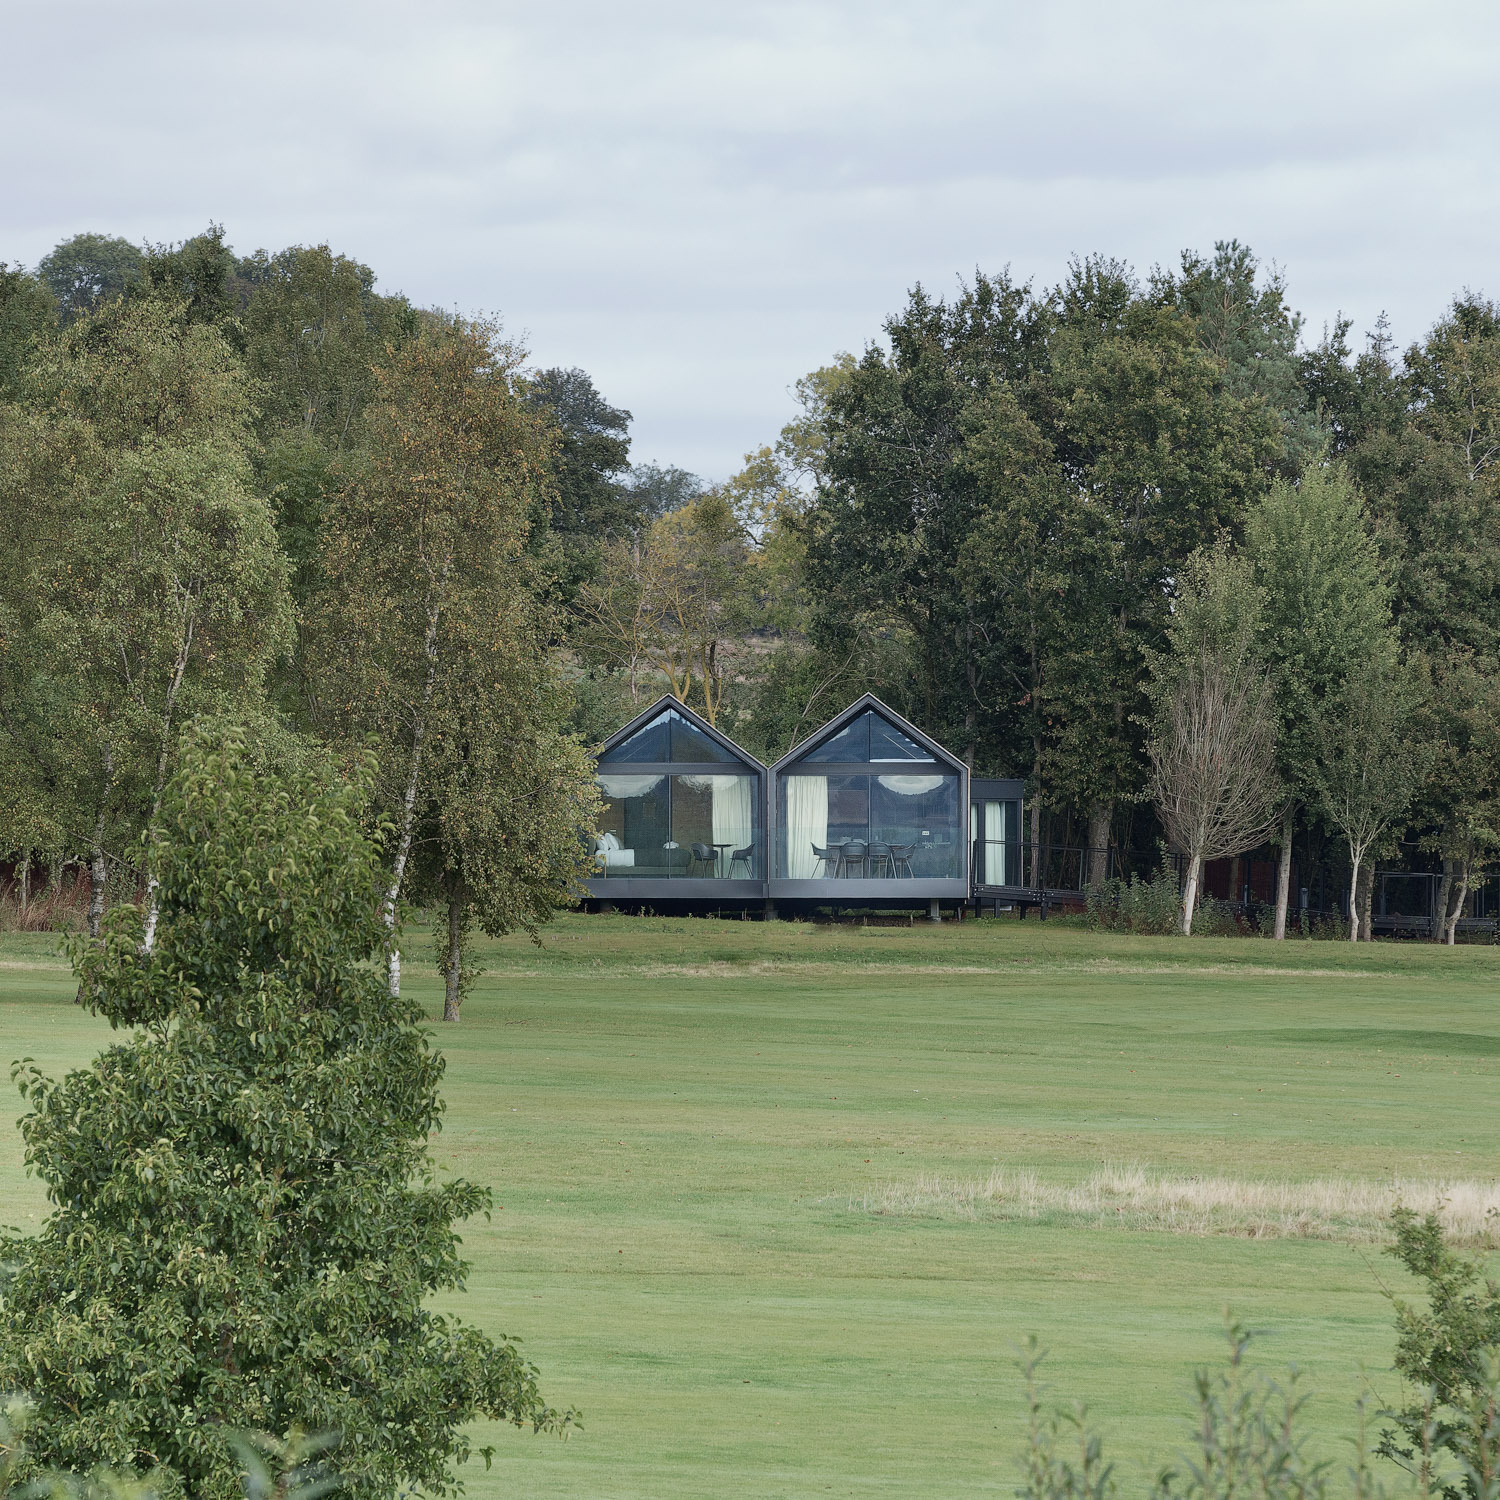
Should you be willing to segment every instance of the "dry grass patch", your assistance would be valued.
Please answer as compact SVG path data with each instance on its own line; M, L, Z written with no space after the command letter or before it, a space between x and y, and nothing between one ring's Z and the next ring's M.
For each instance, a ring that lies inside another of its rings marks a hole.
M1074 1184L1045 1183L1034 1171L997 1169L984 1178L947 1178L933 1173L902 1183L884 1183L848 1197L850 1211L905 1217L1073 1222L1086 1227L1121 1227L1197 1235L1229 1234L1257 1238L1302 1238L1370 1242L1388 1237L1390 1212L1399 1203L1419 1213L1435 1212L1450 1234L1467 1243L1491 1243L1500 1225L1500 1182L1459 1179L1374 1181L1354 1178L1325 1178L1303 1182L1246 1180L1226 1177L1170 1176L1131 1166L1107 1166Z

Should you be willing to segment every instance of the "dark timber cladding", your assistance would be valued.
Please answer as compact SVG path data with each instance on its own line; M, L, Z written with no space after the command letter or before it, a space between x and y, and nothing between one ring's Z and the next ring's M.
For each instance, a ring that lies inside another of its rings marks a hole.
M586 885L595 900L628 903L762 904L766 893L765 767L676 698L666 695L608 739L599 753L597 776L604 807L595 844L595 869Z
M776 903L887 906L965 900L969 893L969 775L963 762L868 693L792 750L771 768L771 861L767 894Z

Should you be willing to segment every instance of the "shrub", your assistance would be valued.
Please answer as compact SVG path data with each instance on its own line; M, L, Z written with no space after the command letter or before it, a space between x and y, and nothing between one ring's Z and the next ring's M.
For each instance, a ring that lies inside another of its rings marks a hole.
M23 1063L15 1069L32 1111L22 1121L28 1164L46 1181L55 1209L35 1239L0 1242L11 1272L0 1329L0 1390L28 1391L37 1413L26 1470L155 1469L158 1493L230 1500L241 1492L232 1432L339 1431L337 1466L351 1495L374 1498L413 1488L439 1496L456 1488L451 1466L469 1454L463 1424L479 1414L559 1430L570 1420L546 1407L517 1348L426 1309L428 1294L465 1281L453 1223L488 1206L488 1192L463 1180L434 1183L426 1138L441 1122L441 1061L428 1046L412 1002L390 997L373 960L383 950L378 853L359 829L374 768L364 761L341 781L301 768L279 783L234 740L191 745L171 786L152 860L160 881L160 926L152 953L142 954L140 908L117 909L100 944L73 943L86 1003L129 1034L86 1068L53 1082Z
M1085 910L1088 921L1094 926L1152 935L1168 935L1178 932L1180 921L1180 894L1177 875L1164 861L1162 867L1149 880L1135 874L1128 882L1116 879L1089 886L1085 898Z

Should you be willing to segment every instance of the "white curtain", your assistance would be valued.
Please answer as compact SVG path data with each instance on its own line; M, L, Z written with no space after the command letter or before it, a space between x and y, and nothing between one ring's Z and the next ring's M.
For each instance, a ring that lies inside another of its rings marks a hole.
M988 801L984 804L985 814L985 851L983 880L986 885L1006 885L1005 872L1005 804L998 801Z
M723 873L728 876L731 857L735 851L753 845L752 799L755 782L752 777L721 775L707 777L711 785L712 839L714 844L726 844L730 847L722 851ZM743 879L744 873L742 868L738 873Z
M786 800L786 874L789 879L812 879L817 871L817 859L812 850L813 845L826 848L828 835L828 780L826 776L790 775L783 778Z

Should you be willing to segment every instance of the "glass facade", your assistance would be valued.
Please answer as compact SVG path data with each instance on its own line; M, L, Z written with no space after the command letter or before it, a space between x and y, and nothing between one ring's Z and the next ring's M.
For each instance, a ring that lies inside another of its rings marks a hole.
M1013 799L981 799L971 803L970 837L973 847L972 866L977 884L989 886L1001 886L1020 883L1020 804Z
M732 752L677 711L669 708L600 757L597 780L604 804L595 845L594 879L670 880L763 879L765 862L761 810L761 780Z
M780 799L778 877L788 879L838 878L843 879L960 879L965 874L959 775L945 772L902 773L846 771L827 775L801 769L814 763L811 756L783 775Z

